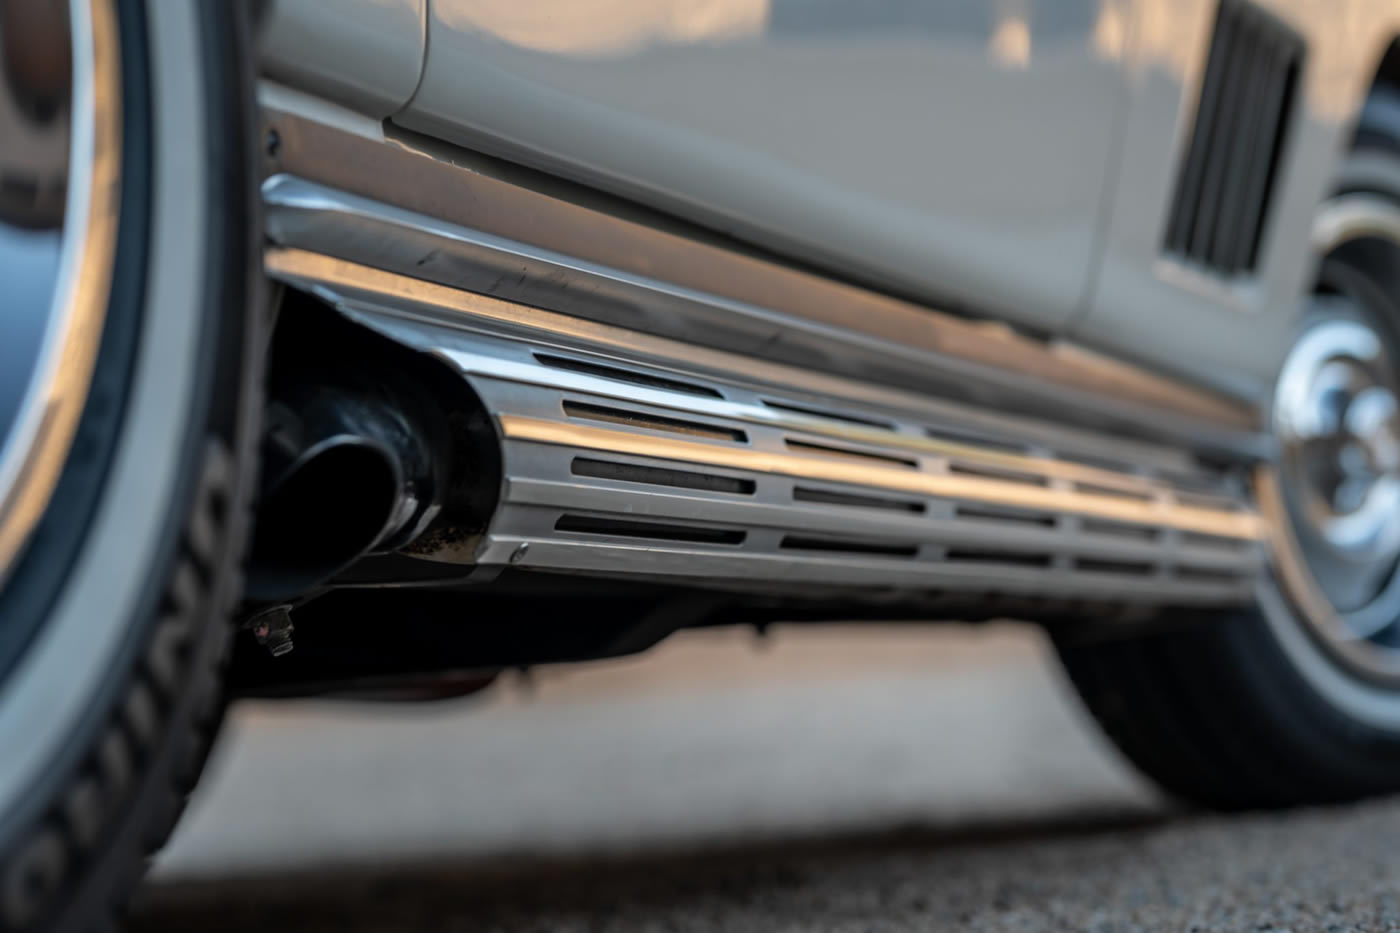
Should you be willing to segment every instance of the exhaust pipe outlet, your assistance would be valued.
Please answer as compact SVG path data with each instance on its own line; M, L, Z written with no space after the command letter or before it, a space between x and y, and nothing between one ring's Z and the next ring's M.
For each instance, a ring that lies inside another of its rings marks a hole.
M362 385L293 385L268 405L262 453L262 482L244 594L251 601L268 602L291 599L326 581L368 553L392 551L417 537L438 514L445 469L441 463L412 395L378 383Z

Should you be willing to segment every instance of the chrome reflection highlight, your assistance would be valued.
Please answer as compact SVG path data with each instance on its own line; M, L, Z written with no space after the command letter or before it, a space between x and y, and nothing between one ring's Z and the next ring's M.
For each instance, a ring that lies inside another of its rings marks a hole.
M0 278L5 284L3 328L0 332L0 581L6 575L48 503L70 445L87 392L105 313L117 228L121 133L120 66L115 12L110 0L75 0L66 6L37 0L0 0Z
M1393 337L1374 309L1343 295L1319 294L1285 360L1276 385L1272 421L1280 446L1279 463L1255 476L1260 508L1272 529L1271 547L1278 580L1299 617L1334 655L1369 676L1400 681L1400 372ZM1320 256L1334 253L1353 241L1368 240L1388 247L1381 261L1392 262L1400 253L1400 210L1385 200L1366 194L1345 194L1324 205L1313 226L1313 243Z
M620 55L659 45L686 45L757 38L765 33L771 14L771 0L536 0L527 4L512 0L439 0L433 7L434 13L453 29L484 34L523 49L554 54L584 57Z
M1280 479L1298 543L1319 587L1352 633L1361 638L1373 635L1400 615L1399 592L1389 584L1400 552L1400 413L1393 380L1395 369L1380 337L1348 302L1334 301L1296 342L1282 369L1275 401L1274 423L1281 445Z

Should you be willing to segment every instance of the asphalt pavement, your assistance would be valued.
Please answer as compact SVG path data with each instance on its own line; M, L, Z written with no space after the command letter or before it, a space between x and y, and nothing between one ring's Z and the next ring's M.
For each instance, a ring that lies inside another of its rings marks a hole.
M481 699L423 706L249 704L235 709L206 781L137 901L131 922L136 930L833 931L958 930L1400 930L1400 801L1281 815L1205 816L1172 806L1132 773L1089 725L1035 632L1011 626L945 629L891 628L785 630L761 643L741 632L688 633L640 659L539 672L529 683L514 678Z

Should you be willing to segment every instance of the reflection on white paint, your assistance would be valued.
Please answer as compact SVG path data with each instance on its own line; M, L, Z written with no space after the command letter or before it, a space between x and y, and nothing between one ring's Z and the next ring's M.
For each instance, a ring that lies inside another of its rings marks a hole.
M566 55L587 56L613 55L655 45L673 45L740 39L762 35L769 20L769 0L527 0L435 0L433 8L438 19L454 30L483 33L521 48Z
M1030 66L1032 45L1029 25L1023 16L1007 16L999 21L989 40L989 53L992 60L1004 67L1015 69L1026 69Z
M1095 52L1101 59L1108 61L1118 61L1122 59L1126 45L1127 19L1122 3L1118 0L1101 0L1099 13L1094 25L1091 41Z
M1184 85L1195 70L1203 67L1209 44L1209 31L1213 22L1215 5L1211 0L1137 0L1134 24L1134 59L1139 69L1163 71L1177 82Z

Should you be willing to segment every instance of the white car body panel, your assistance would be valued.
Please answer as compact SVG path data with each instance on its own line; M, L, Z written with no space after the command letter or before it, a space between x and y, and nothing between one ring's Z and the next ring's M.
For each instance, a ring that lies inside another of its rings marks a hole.
M427 0L274 0L261 29L260 54L262 72L277 81L373 117L383 118L401 110L417 88L426 46Z
M274 0L263 38L264 71L273 79L372 117L635 199L820 269L937 307L1001 320L1151 366L1245 400L1267 393L1311 274L1310 225L1384 50L1400 31L1400 3L1395 0L1256 0L1295 28L1308 44L1303 83L1267 218L1260 264L1252 275L1226 282L1163 257L1162 237L1211 37L1216 0L877 0L531 0L353 0L348 4Z
M1110 149L1124 98L1119 57L1098 48L1117 41L1119 4L1086 0L1028 5L965 0L935 4L898 0L854 4L839 0L536 0L437 0L431 7L429 57L417 95L394 122L642 200L886 289L1048 330L1067 322L1084 297Z

